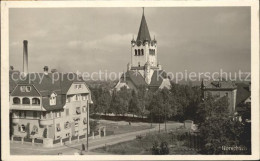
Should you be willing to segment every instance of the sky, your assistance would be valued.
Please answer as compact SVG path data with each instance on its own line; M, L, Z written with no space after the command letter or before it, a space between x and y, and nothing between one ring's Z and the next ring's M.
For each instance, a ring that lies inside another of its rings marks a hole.
M31 9L27 8L23 9L14 8L9 10L9 30L10 64L17 70L22 70L23 56L23 40L28 40L29 62L29 72L42 72L45 65L49 66L50 70L54 68L62 72L73 72L77 71L88 72L93 72L101 70L111 72L119 72L126 71L127 62L130 62L131 42L133 35L136 39L141 20L142 12L142 7L138 8L79 8ZM165 7L157 8L148 6L145 10L145 15L151 37L156 37L158 44L158 59L164 70L168 72L181 72L185 71L194 72L214 72L221 70L229 72L235 72L239 70L250 72L251 68L250 59L251 59L250 26L250 7Z

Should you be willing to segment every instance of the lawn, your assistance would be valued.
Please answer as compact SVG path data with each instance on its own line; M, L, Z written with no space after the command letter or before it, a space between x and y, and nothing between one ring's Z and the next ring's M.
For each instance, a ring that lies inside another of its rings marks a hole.
M100 126L105 126L107 131L111 131L106 134L110 135L108 134L112 135L111 134L117 135L120 134L127 133L149 129L151 128L151 125L147 123L131 123L131 125L130 126L128 122L121 122L105 121L100 121Z
M137 139L125 142L119 143L114 145L106 146L92 150L93 152L110 154L127 155L151 155L152 153L152 148L155 143L156 142L160 144L162 142L166 142L168 143L169 151L169 155L180 154L178 155L189 154L198 154L195 150L188 148L187 143L185 140L179 140L172 138L170 134L164 133L159 133L156 132L148 134L147 135L141 138L137 138Z

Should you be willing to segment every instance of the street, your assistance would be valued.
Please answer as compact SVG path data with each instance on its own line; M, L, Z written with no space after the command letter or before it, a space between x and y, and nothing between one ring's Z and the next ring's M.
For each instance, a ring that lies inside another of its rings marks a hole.
M65 142L65 145L51 148L44 148L40 145L36 145L32 146L31 143L26 143L22 144L18 142L11 143L10 148L10 154L13 155L57 155L60 153L63 155L74 155L75 153L79 153L81 150L83 142L85 145L86 143L86 139L82 139L79 143L71 144L67 144L69 143ZM93 149L99 148L104 146L107 145L118 144L116 143L124 142L135 139L137 134L138 135L145 134L151 132L158 131L158 125L157 125L152 129L148 129L134 132L116 135L113 135L105 137L93 139L89 139L89 152L85 152L83 153L87 155L94 154L98 154L90 151ZM183 125L180 123L168 123L167 126L168 130L173 129L177 127ZM163 131L165 126L161 126L161 130Z

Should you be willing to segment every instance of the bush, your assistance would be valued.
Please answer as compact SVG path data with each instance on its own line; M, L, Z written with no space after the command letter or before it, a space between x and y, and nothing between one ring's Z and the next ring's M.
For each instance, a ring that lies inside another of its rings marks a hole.
M157 141L156 140L153 144L152 150L152 154L155 155L164 155L169 154L169 152L168 143L164 141L162 143L161 141L160 147Z
M161 149L160 150L160 154L163 155L169 154L168 142L167 144L167 142L162 142L160 147Z

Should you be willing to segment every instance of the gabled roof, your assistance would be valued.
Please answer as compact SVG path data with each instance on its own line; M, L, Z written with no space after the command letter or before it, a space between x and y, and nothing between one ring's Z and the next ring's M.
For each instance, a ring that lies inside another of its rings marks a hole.
M236 102L236 106L240 106L243 105L244 101L251 96L251 91L249 89L249 85L248 85L244 83L237 83L237 87Z
M19 80L17 83L18 86L23 85L30 85L35 87L42 97L42 104L44 108L48 111L49 110L55 110L62 109L66 102L66 94L71 86L74 82L84 82L84 80L83 79L78 77L75 73L50 73L46 74L42 73L29 73L23 80ZM56 105L51 105L50 107L49 97L54 91L57 95L56 100ZM25 93L21 92L19 94L19 90L15 90L10 94L13 95L27 96L28 95L25 91Z
M234 82L228 81L223 80L225 81L216 80L218 81L212 81L209 83L205 82L205 89L214 89L216 90L227 89L225 90L230 89L235 89L237 88Z
M39 91L42 96L46 96L52 94L50 93L55 92L57 94L66 94L70 87L73 82L84 82L80 77L77 81L78 76L74 73L49 73L46 75L43 73L30 73L28 74L27 74L26 78L17 82L17 84L22 85L24 84L29 85L34 85L38 91Z
M149 86L152 87L157 87L159 88L162 83L164 79L167 79L167 73L163 70L155 70L153 73L152 78L151 76L151 81Z
M14 89L16 87L18 80L19 82L19 78L20 72L17 70L9 70L9 93L11 93Z
M128 71L124 73L121 77L121 81L132 81L133 84L137 87L141 85L147 85L147 84L144 79L142 75L137 71Z
M145 41L143 40L151 41L151 39L150 35L146 21L144 14L143 12L141 23L140 25L138 34L136 42L137 41Z

